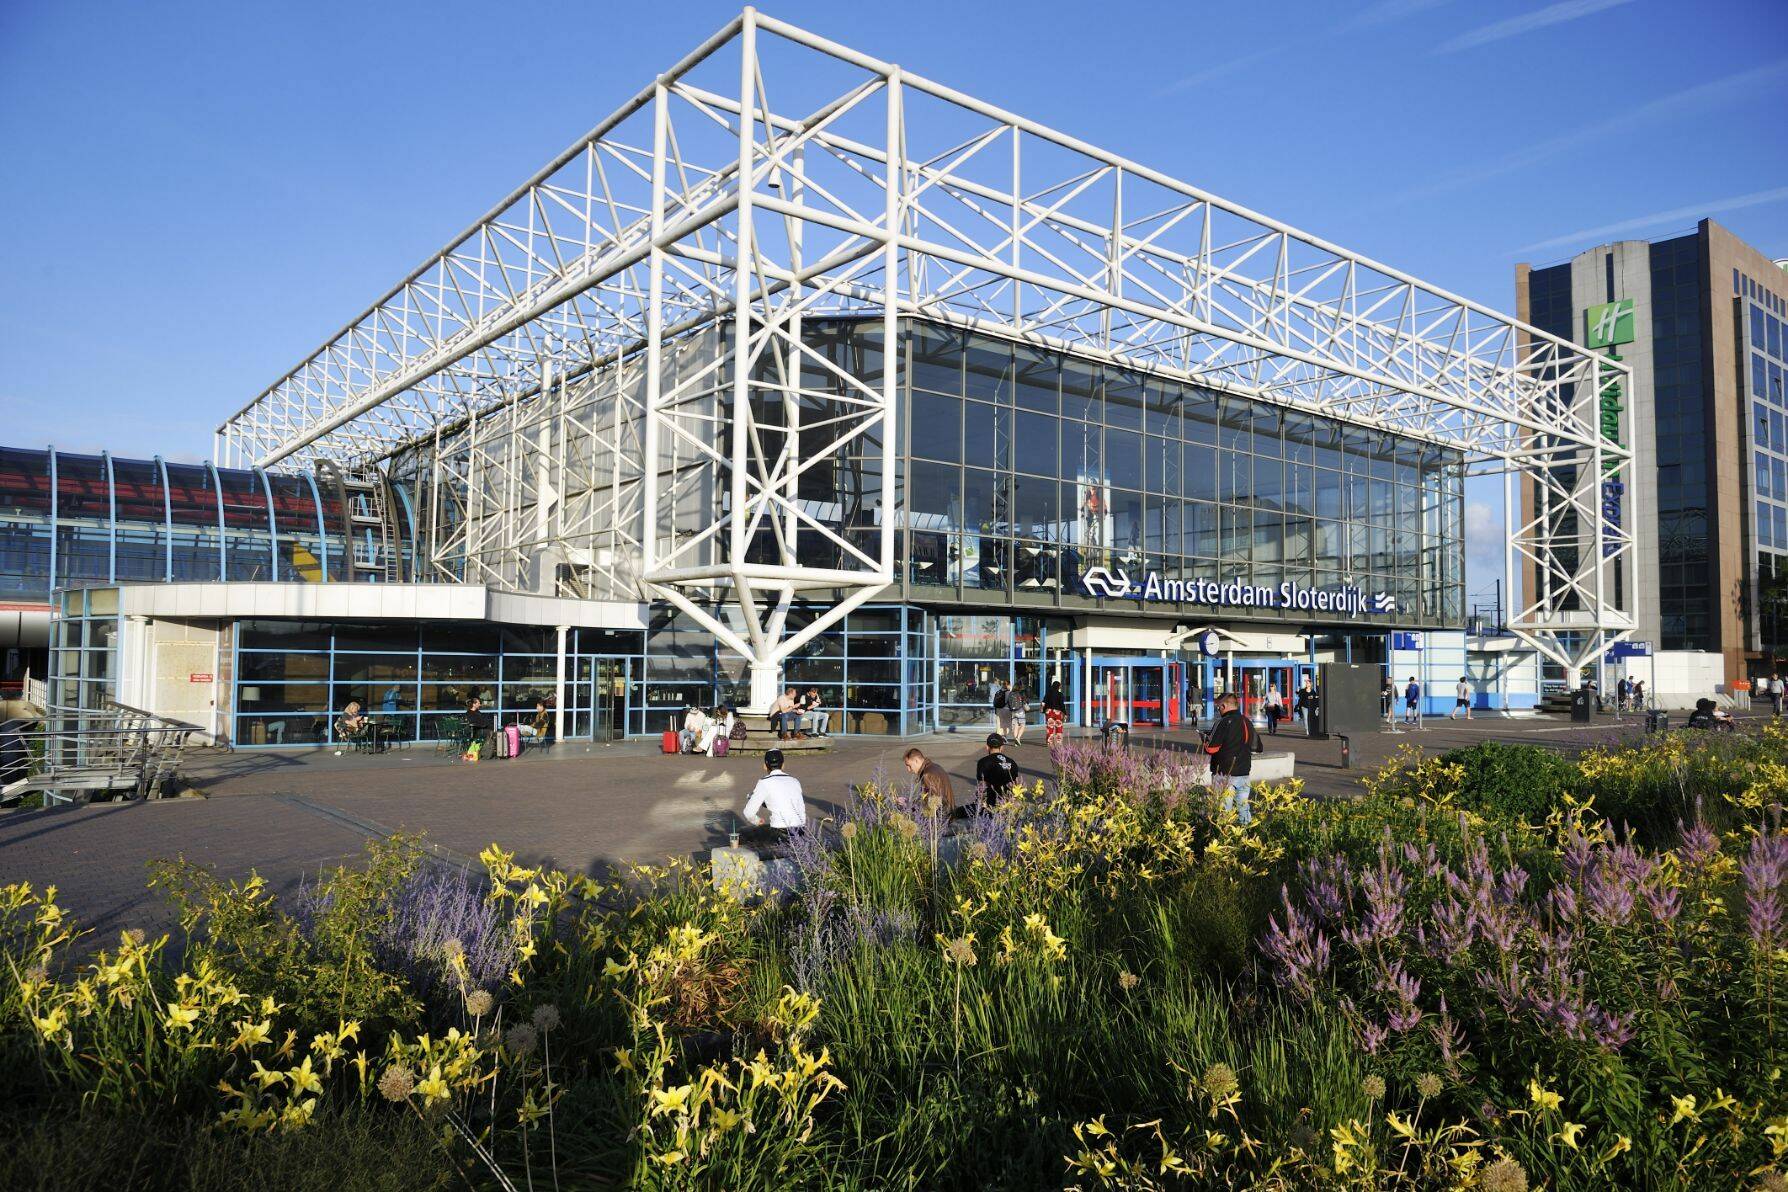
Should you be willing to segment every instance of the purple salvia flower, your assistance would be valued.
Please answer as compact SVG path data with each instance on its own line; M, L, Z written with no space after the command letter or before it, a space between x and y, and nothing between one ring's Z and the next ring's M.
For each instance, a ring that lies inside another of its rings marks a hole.
M1754 944L1763 949L1769 948L1780 930L1782 921L1781 888L1788 875L1788 836L1758 834L1753 838L1745 860L1739 866L1745 883L1749 931Z

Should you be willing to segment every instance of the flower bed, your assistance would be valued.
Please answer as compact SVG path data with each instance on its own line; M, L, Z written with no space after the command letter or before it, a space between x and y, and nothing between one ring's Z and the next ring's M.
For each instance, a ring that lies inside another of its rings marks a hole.
M1788 1154L1776 997L1788 967L1782 924L1788 857L1773 780L1783 741L1768 733L1703 757L1689 739L1593 754L1565 770L1529 759L1398 759L1353 803L1303 800L1295 783L1256 789L1254 823L1240 826L1205 787L1197 758L1068 743L1057 750L1058 782L1028 788L958 829L903 784L866 781L839 825L796 843L801 893L791 902L740 899L691 865L635 866L610 883L526 867L493 846L479 875L441 873L411 841L387 842L282 907L257 881L226 883L187 865L157 875L182 912L173 940L126 935L87 964L71 961L77 935L49 891L0 888L0 1048L7 1109L0 1177L8 1186L109 1187L1044 1187L1722 1187L1768 1185ZM1668 779L1681 817L1628 834L1596 802L1656 790ZM1559 783L1540 800L1497 796L1494 774L1529 783L1538 766Z

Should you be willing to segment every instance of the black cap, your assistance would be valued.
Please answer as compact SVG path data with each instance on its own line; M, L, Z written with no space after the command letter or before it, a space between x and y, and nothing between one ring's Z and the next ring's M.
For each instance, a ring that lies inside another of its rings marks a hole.
M987 746L991 748L1000 748L1004 746L1005 740L1001 734L997 733L990 733L986 739Z
M778 749L768 749L764 755L764 761L767 769L781 769L784 764L784 753Z

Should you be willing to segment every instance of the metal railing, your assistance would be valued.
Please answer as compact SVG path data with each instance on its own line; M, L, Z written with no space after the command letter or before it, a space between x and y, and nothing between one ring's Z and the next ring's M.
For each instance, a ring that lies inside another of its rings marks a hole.
M48 706L43 721L25 724L21 730L30 758L28 775L0 787L0 795L10 798L41 791L46 807L61 802L78 802L99 794L120 795L127 798L157 798L178 774L182 749L201 728L110 701L97 710Z

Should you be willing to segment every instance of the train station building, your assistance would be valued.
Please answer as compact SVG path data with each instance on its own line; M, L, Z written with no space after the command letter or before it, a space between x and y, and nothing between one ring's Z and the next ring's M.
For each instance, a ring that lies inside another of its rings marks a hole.
M335 712L355 698L402 737L428 740L473 692L508 715L550 696L564 737L606 738L660 732L689 705L763 709L783 686L817 689L838 733L905 735L985 725L992 682L1018 684L1035 704L1060 681L1077 723L1171 727L1205 714L1218 691L1295 690L1321 660L1421 668L1438 697L1457 677L1411 651L1417 638L1464 645L1463 492L1468 475L1498 477L1509 498L1508 574L1530 576L1507 621L1519 641L1562 667L1580 667L1631 633L1631 541L1600 498L1630 465L1625 440L1605 430L1596 394L1628 375L1622 363L911 72L748 10L592 129L219 427L210 464L19 449L0 450L0 609L14 615L9 665L47 668L51 704L76 709L111 700L189 721L238 746L329 743Z

